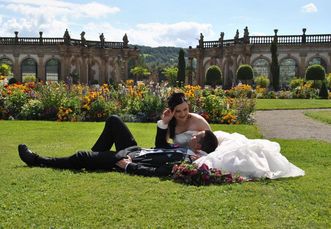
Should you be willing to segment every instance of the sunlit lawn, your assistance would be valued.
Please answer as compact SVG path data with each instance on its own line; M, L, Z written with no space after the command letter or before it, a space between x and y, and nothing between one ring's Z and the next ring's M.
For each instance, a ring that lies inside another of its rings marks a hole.
M327 111L308 111L304 112L305 115L312 118L325 123L331 124L331 110Z
M331 100L319 99L257 99L256 105L256 109L259 110L281 109L298 109L317 108L331 108Z
M25 143L40 154L53 156L68 155L79 149L89 149L102 129L104 123L74 123L19 121L0 121L0 134L2 145L0 149L0 228L330 228L330 204L331 144L317 141L277 140L281 145L283 154L296 165L305 170L307 176L296 178L228 185L200 187L182 185L166 179L140 177L114 172L80 172L57 170L46 168L29 168L18 158L17 147L18 143ZM153 146L156 124L128 123L141 146ZM241 133L251 138L257 138L261 136L255 127L242 125L234 126L212 125L213 129Z

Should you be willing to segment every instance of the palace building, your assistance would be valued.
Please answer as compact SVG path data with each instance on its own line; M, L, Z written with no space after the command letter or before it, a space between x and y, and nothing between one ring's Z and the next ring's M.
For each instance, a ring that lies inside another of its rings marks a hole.
M303 33L299 35L278 35L278 30L274 29L274 35L268 36L250 36L246 26L243 36L239 38L239 31L236 32L234 39L224 40L224 32L221 33L219 40L213 41L204 41L204 37L201 33L199 43L195 48L189 47L188 52L189 63L192 70L188 82L195 82L200 85L204 84L207 71L211 65L215 65L219 66L222 72L223 82L223 87L228 88L236 84L236 71L241 64L249 64L253 67L255 76L261 75L270 77L271 52L270 47L274 40L277 44L278 61L280 68L280 85L284 87L288 84L289 80L295 77L304 77L306 68L310 65L315 63L320 64L324 67L326 72L331 72L331 34L325 34L307 35L305 27L302 31Z
M76 76L81 83L104 83L112 81L117 82L128 78L128 62L136 60L139 54L139 50L128 47L128 36L125 34L122 42L110 42L106 41L102 33L100 36L100 41L94 41L86 40L84 36L85 32L81 32L81 39L72 39L67 29L62 38L44 38L42 32L39 32L39 37L19 37L18 32L15 32L15 37L0 37L0 63L8 63L12 68L14 77L19 81L23 81L25 77L33 76L42 81L67 81L72 76Z

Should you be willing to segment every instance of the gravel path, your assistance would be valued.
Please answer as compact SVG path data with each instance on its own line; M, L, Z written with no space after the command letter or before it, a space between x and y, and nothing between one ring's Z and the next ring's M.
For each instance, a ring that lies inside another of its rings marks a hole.
M293 139L318 139L326 141L331 142L331 125L322 123L314 120L304 115L304 111L317 110L315 109L307 109L303 110L281 110L261 111L257 111L254 116L256 123L264 138L268 139L272 138ZM320 110L331 110L331 109L317 109Z

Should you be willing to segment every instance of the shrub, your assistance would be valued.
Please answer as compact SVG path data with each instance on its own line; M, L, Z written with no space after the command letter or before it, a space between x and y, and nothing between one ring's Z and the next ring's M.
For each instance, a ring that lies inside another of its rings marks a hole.
M217 65L213 65L209 67L206 74L206 80L205 84L210 85L214 88L217 86L215 85L221 85L222 81L222 75L221 70Z
M23 80L23 83L32 82L36 82L36 76L34 75L26 75Z
M19 116L20 119L29 120L37 120L41 119L41 114L44 109L43 105L41 101L37 99L32 99L27 102L27 103L23 105L20 113Z
M241 64L243 65L240 65L238 69L236 74L237 76L237 80L239 80L245 83L246 83L251 80L253 79L253 67L252 69L251 65L245 64Z
M322 99L328 99L328 90L326 85L326 81L324 80L322 83L322 85L319 93L319 97Z
M254 79L254 83L257 84L255 85L260 87L263 88L267 88L269 86L270 82L269 78L266 76L259 76L255 78Z
M220 97L213 94L211 94L202 98L202 111L205 112L205 115L209 114L208 115L209 121L218 123L217 122L219 121L219 117L221 117L224 109L226 109L226 105L224 99Z
M255 110L255 106L256 100L245 97L237 97L239 98L235 98L233 104L233 109L235 109L235 113L237 117L236 123L237 121L238 125L239 123L246 124L252 123L253 121L252 115Z
M296 88L304 85L304 79L300 78L298 78L294 77L290 82L290 87L291 89L295 89Z
M10 65L9 65L5 63L4 63L0 65L0 76L9 76L10 72L11 74L11 69Z
M329 73L326 78L327 82L327 86L331 91L331 73Z
M18 118L19 114L21 111L22 107L28 100L28 98L26 94L22 90L18 89L13 89L11 92L10 96L8 96L4 102L4 106L8 113L8 116L11 116L15 118Z
M325 70L323 66L319 64L312 64L314 65L310 65L306 70L305 76L306 80L324 80L325 78Z

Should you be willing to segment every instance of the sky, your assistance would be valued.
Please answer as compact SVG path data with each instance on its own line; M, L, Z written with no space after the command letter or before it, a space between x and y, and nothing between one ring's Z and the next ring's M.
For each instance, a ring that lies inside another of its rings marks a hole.
M244 28L248 27L249 35L274 35L274 29L278 29L278 35L297 35L302 34L302 27L307 29L306 34L331 34L331 28L331 0L325 0L225 0L110 0L79 1L75 0L0 0L0 37L14 37L14 30L19 32L19 37L39 37L39 31L43 32L43 37L62 37L66 28L69 32L72 39L80 39L80 32L85 31L86 40L99 40L99 34L104 33L105 41L121 41L126 32L130 44L142 45L154 47L165 46L170 46L188 48L189 46L196 47L201 32L205 41L218 40L221 32L225 32L224 39L233 39L238 28L239 36L242 37Z

